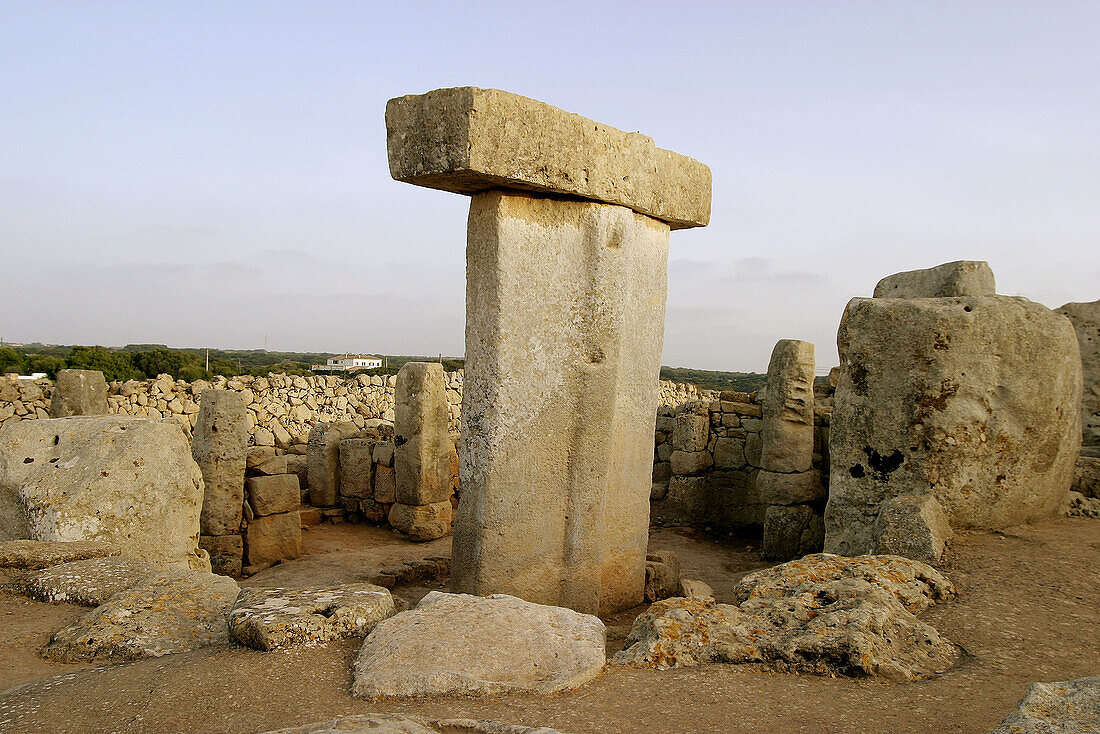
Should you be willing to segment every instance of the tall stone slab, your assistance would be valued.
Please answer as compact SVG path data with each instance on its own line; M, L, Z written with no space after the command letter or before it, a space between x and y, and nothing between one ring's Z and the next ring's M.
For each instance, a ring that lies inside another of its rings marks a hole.
M662 347L669 229L706 225L710 208L710 172L702 163L655 147L648 137L611 128L539 102L500 91L463 88L392 99L386 110L391 175L402 181L473 195L468 223L466 360L462 410L461 495L454 529L452 587L456 591L478 594L506 593L532 601L604 615L642 602L660 356Z
M438 363L410 362L402 366L397 376L395 391L395 420L394 427L396 491L397 502L412 506L427 505L446 501L450 498L452 487L450 468L451 443L448 431L449 411L443 365Z
M233 390L208 389L201 392L198 418L193 433L192 454L203 475L204 497L201 518L201 534L218 536L240 533L245 490L246 457L249 434L247 405L242 394Z
M1075 330L1080 348L1083 371L1083 387L1081 408L1082 418L1083 444L1087 446L1100 446L1100 300L1089 303L1068 303L1056 311L1069 318Z
M767 471L782 473L806 472L812 469L814 416L814 392L813 388L815 364L814 344L799 340L785 339L777 342L773 350L768 370L765 397L762 408L763 420L761 431L762 441L760 467Z
M1003 296L971 296L954 298L854 299L848 304L838 334L841 369L830 430L830 486L825 518L825 551L849 556L875 552L875 524L887 501L896 496L932 494L954 528L999 528L1054 516L1065 504L1080 443L1081 363L1076 339L1069 321L1028 299Z
M95 370L64 369L59 371L51 396L50 416L55 418L90 415L104 415L108 414L107 386L103 373Z
M307 444L307 470L310 504L316 507L330 507L336 504L339 492L339 478L340 464L339 445L342 440L356 436L359 429L351 422L336 422L334 423L319 423L311 429Z

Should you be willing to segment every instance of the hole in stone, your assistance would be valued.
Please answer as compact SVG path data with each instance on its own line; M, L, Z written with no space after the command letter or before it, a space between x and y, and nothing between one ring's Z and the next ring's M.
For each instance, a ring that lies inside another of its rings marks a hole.
M313 613L326 618L329 618L333 616L337 610L337 606L333 605L322 609Z
M58 460L59 462L59 457L56 457L49 460L49 463L56 463Z
M965 312L970 312L972 311L972 307L970 306L965 306L964 309Z
M26 457L23 462L25 464L33 463L34 459L30 457Z
M53 439L53 445L55 446L59 444L59 436L55 436Z

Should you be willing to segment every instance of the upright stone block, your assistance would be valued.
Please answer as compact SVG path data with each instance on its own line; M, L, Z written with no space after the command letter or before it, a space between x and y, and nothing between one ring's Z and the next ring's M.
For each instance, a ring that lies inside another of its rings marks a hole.
M373 497L374 464L372 456L375 440L360 438L350 438L342 441L339 446L340 464L340 489L339 494L344 497L368 499Z
M1087 446L1100 446L1100 300L1089 303L1069 303L1055 311L1069 318L1075 330L1080 348L1083 372L1083 387L1081 408L1082 418L1083 444Z
M310 432L307 445L307 468L310 503L317 507L330 507L335 505L338 497L340 460L339 451L340 441L357 435L357 428L353 422L340 422L336 423L318 423Z
M240 532L245 491L245 476L248 441L248 420L247 405L241 393L235 391L208 389L200 394L200 407L197 422L193 431L192 454L203 475L204 495L201 519L201 531L202 535L221 536Z
M875 298L934 298L995 295L995 281L993 272L986 261L956 261L931 268L902 272L884 278L877 284L873 294Z
M92 370L65 369L58 372L51 398L50 418L91 415L104 415L108 413L107 386L103 372Z
M804 472L812 469L814 414L814 395L813 388L815 361L813 343L785 338L774 347L768 370L766 394L764 399L760 467L766 471L784 473Z
M412 506L427 505L447 501L451 494L450 455L451 443L448 431L449 412L443 366L438 363L409 362L402 366L398 374L395 389L395 448L396 496L397 502Z
M539 102L498 91L462 88L391 100L386 112L391 173L399 180L473 195L468 225L466 363L463 390L461 460L462 491L456 519L451 580L454 590L476 594L506 593L532 601L603 614L634 606L642 601L660 352L662 347L669 229L705 225L710 215L710 173L703 164L656 148L650 139L610 128Z

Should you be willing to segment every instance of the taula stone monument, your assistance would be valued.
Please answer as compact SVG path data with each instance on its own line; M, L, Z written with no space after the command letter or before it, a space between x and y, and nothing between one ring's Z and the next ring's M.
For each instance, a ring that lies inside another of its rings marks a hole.
M707 225L710 216L710 168L694 160L656 147L650 137L618 130L534 100L496 90L457 87L390 100L386 113L390 170L396 180L471 195L467 252L466 365L462 406L461 493L454 532L452 584L455 591L483 595L504 592L534 602L605 614L642 602L653 447L666 293L669 230Z
M942 516L954 527L996 529L1055 516L1066 503L1080 441L1081 357L1070 321L1047 308L1023 298L974 293L970 284L955 290L942 284L967 282L944 271L953 267L981 273L971 262L933 268L928 278L910 272L905 297L854 298L847 306L838 333L841 368L830 432L830 490L825 516L825 551L845 555L908 552L895 541L905 535L922 546L918 556L934 560L942 549L942 536L950 531ZM901 496L913 496L905 505L894 501Z

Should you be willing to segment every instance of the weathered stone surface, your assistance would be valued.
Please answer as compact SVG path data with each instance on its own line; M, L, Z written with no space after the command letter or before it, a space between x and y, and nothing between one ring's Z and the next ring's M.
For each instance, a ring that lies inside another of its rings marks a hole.
M670 458L672 473L677 476L695 476L701 474L712 465L711 453L704 451L686 451L674 450Z
M242 644L257 650L271 650L285 646L317 644L344 637L366 636L380 621L395 614L394 601L389 591L373 584L359 583L338 586L288 589L252 587L243 588L228 616L231 636Z
M557 730L544 727L530 727L519 725L512 725L490 720L448 719L431 722L418 718L395 714L364 714L339 717L333 720L273 731L265 734L546 734L564 734Z
M241 526L249 426L247 405L242 394L234 391L209 389L200 394L198 419L193 431L192 454L203 475L204 497L200 524L202 535L226 535L239 532Z
M228 643L227 613L238 595L238 586L231 578L198 571L170 571L154 575L143 583L120 592L71 626L56 633L43 652L45 658L61 662L118 662L193 650L200 647Z
M735 663L757 662L770 664L780 670L800 670L819 674L867 675L896 680L924 678L947 669L959 658L957 648L913 615L937 601L955 594L948 579L924 564L893 557L845 558L820 554L748 575L737 585L738 605L718 604L713 599L675 598L658 602L636 620L623 650L612 659L615 664L645 667L670 668L718 662Z
M300 506L301 496L297 474L284 474L282 475L252 477L247 480L249 503L254 513L259 516L270 515L294 511Z
M933 565L938 563L948 542L953 535L953 531L947 518L935 496L930 493L919 495L906 495L889 498L882 503L874 528L874 553L902 556Z
M354 665L353 695L366 698L457 693L482 695L509 692L551 693L581 686L599 674L605 662L605 627L597 617L562 608L534 604L502 594L486 598L432 591L413 609L381 622L366 639Z
M247 527L246 535L248 563L253 566L263 566L270 565L279 561L297 558L302 553L300 514L296 511L255 518Z
M341 422L337 423L319 423L310 431L307 450L308 480L311 504L320 507L334 506L337 500L339 485L339 445L342 440L353 437L357 434L358 430L353 422Z
M1026 299L1000 296L960 298L854 299L848 305L837 337L843 366L830 428L830 487L826 516L826 550L852 555L871 551L874 541L873 529L882 501L899 495L934 494L954 527L1000 528L1054 516L1063 509L1080 440L1080 364L1076 339L1067 320Z
M1079 456L1075 464L1074 477L1071 489L1087 497L1095 497L1100 498L1100 458L1084 456Z
M955 261L931 268L902 272L886 277L877 284L873 294L875 298L936 298L995 295L995 283L994 274L986 261Z
M427 505L447 501L452 493L450 465L451 441L448 431L449 413L443 367L441 363L409 362L402 366L397 376L395 391L395 421L394 425L396 496L397 502L407 505Z
M372 455L375 441L371 439L352 438L341 441L339 446L340 464L340 495L345 497L364 498L373 498L374 466Z
M103 373L99 371L91 370L63 369L58 371L51 397L50 417L57 418L74 416L103 415L108 414L107 386Z
M1015 712L1009 715L991 734L1086 734L1100 730L1100 677L1088 677L1065 682L1035 683L1030 686Z
M1083 443L1090 446L1100 446L1100 300L1089 303L1069 303L1058 309L1057 313L1066 316L1071 322L1076 333L1080 349L1083 372L1083 387L1081 407L1082 419Z
M761 451L759 466L766 471L788 473L809 471L812 466L814 414L814 393L813 388L815 364L814 344L789 338L776 342L768 368L766 393L762 408Z
M698 476L693 477L673 476L670 480L660 505L652 508L654 518L675 523L691 523L699 521L706 517L710 508L710 485L706 477Z
M772 472L761 470L757 475L757 486L761 502L780 505L789 505L813 502L825 498L827 493L819 471L811 470L790 474Z
M690 579L681 579L681 596L689 598L695 597L699 598L714 597L714 591L710 585L702 581Z
M1069 500L1066 515L1070 517L1095 518L1100 518L1100 499L1090 497L1086 497L1080 493L1071 491L1069 494Z
M677 415L674 419L674 426L672 434L672 445L675 450L686 452L696 452L706 450L709 427L709 422L706 416L688 412L684 412Z
M395 446L393 441L381 441L374 444L373 459L375 463L389 467L394 467Z
M31 569L44 568L78 560L100 558L119 555L119 549L107 543L92 541L54 542L18 539L0 541L0 568Z
M396 502L396 486L395 471L394 467L381 464L375 464L374 496L374 500L379 503L387 504Z
M646 566L646 579L644 591L644 597L647 602L651 602L680 594L680 561L673 551L657 551L647 555Z
M212 571L216 574L231 576L241 576L243 568L244 549L243 538L240 534L214 536L200 535L199 546L209 554Z
M719 437L716 441L713 453L714 466L719 469L738 469L747 465L744 448L744 441L726 437Z
M622 207L494 192L475 195L471 204L468 245L466 359L462 400L461 493L455 532L452 589L479 594L502 592L585 611L608 613L640 603L643 589L660 357L663 335L668 226Z
M122 554L167 566L209 568L205 552L198 550L199 518L203 497L203 479L181 426L174 419L154 420L117 416L91 416L13 422L0 426L0 539L25 538L52 541L98 540L116 547Z
M770 505L765 511L761 553L764 558L785 561L820 551L824 540L824 526L822 517L807 505Z
M413 184L467 194L496 188L519 189L570 195L626 207L668 224L673 229L707 225L710 216L711 176L709 168L698 161L656 147L652 139L637 133L627 133L532 99L498 90L465 87L438 90L389 100L386 111L387 137L390 171L393 178Z
M42 569L17 581L14 587L22 594L43 601L53 603L69 603L87 606L98 606L104 603L114 594L143 582L157 570L143 560L117 556L109 556L72 561Z
M450 533L453 514L453 507L451 501L447 500L442 502L426 505L410 506L399 502L392 505L388 515L388 522L394 528L407 534L410 540L423 542L440 538Z

